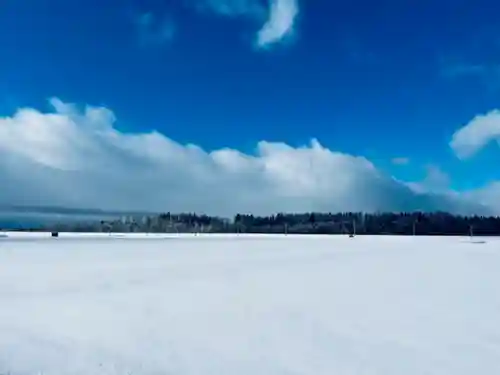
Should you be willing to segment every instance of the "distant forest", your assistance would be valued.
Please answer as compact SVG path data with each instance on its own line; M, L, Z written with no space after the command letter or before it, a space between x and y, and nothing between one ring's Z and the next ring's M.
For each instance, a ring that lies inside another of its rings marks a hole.
M442 212L428 213L419 212L413 213L375 213L371 214L347 212L348 213L323 213L279 214L268 216L259 216L238 214L231 219L186 213L182 214L176 214L166 213L157 215L125 216L115 219L87 221L69 221L65 223L55 223L38 226L34 228L15 228L19 230L74 232L105 232L126 233L130 232L151 233L272 233L305 234L393 235L454 235L495 236L500 235L500 217L468 216L458 216Z

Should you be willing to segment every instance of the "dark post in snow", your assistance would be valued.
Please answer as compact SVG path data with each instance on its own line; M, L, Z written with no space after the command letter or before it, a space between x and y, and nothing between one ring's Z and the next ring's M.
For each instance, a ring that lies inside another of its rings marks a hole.
M287 235L288 233L288 223L285 222L284 227L284 234Z
M474 236L473 231L473 225L470 225L469 228L469 234L472 241L473 238L473 234Z

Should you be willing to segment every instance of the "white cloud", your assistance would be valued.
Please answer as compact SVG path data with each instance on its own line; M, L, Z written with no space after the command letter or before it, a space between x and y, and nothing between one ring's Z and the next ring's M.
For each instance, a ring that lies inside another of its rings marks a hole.
M52 99L53 112L45 113L28 108L18 110L13 116L0 119L0 175L2 179L0 204L51 205L79 208L98 208L109 210L193 211L232 216L236 211L263 214L280 211L313 211L442 210L465 213L484 210L465 198L445 194L437 195L431 192L419 192L381 172L367 159L332 151L324 147L316 140L298 149L282 143L259 142L254 154L245 154L230 148L208 152L195 145L182 145L155 131L139 134L119 132L114 126L115 115L106 108L87 107L81 111L75 106Z
M458 130L453 134L450 146L458 157L462 159L469 158L492 141L500 141L500 110L494 110L484 115L477 116L466 125Z
M282 40L293 32L294 24L299 11L297 0L270 0L270 6L269 19L258 33L257 44L262 47L266 47Z
M257 46L261 48L266 48L284 40L293 33L295 22L299 12L298 0L267 0L267 8L261 0L187 0L189 4L194 4L198 10L209 10L220 15L230 17L244 17L265 22L257 34L256 41Z

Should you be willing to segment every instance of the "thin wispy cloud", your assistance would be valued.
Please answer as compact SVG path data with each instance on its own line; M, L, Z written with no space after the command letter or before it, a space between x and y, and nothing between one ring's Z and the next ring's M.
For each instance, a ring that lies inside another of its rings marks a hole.
M500 58L499 60L500 46L498 36L499 30L497 26L492 27L487 25L474 27L469 34L461 40L459 46L441 53L438 61L440 72L442 77L453 80L474 79L483 84L486 88L497 91L500 87Z
M266 17L267 10L266 5L259 1L255 0L185 0L188 4L200 11L205 11L215 13L223 16L234 17L242 16L259 19Z
M175 32L175 27L173 22L170 18L165 16L161 18L150 12L145 12L137 15L134 21L137 28L139 42L143 45L162 45L169 42L173 39Z
M500 62L496 63L469 63L463 62L461 63L455 63L443 65L441 71L442 76L448 79L452 79L456 80L463 79L475 79L482 83L487 89L497 91L500 89Z
M112 111L106 108L87 106L81 111L75 106L52 98L53 111L45 112L30 108L20 109L11 116L0 119L0 174L2 178L1 204L44 205L130 211L193 211L228 216L238 212L251 212L255 214L306 211L381 211L442 210L460 213L486 212L487 208L477 204L463 195L457 196L445 191L438 194L430 190L422 192L385 174L366 158L330 150L315 140L301 147L293 147L284 143L263 141L258 143L254 153L248 154L230 148L208 151L194 144L183 145L158 132L136 133L121 132L115 128L116 119Z
M340 38L338 45L341 53L348 61L357 65L372 65L380 63L381 57L372 51L370 46L362 41L362 39L353 32L350 32Z
M475 64L458 63L454 64L449 64L442 67L442 74L447 77L452 78L456 78L466 76L482 76L488 73L488 69L485 65L479 64Z
M402 165L400 166L407 165L411 162L410 161L409 158L405 157L396 157L391 160L392 164L397 165Z

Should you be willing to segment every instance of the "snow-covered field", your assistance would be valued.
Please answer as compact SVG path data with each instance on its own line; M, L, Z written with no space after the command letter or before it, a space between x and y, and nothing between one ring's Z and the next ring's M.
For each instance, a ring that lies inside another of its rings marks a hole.
M55 374L234 375L355 375L443 375L500 374L500 239L486 239L486 243L473 243L467 238L362 237L228 236L78 236L67 234L53 240L47 235L9 234L8 238L0 238L0 375Z

